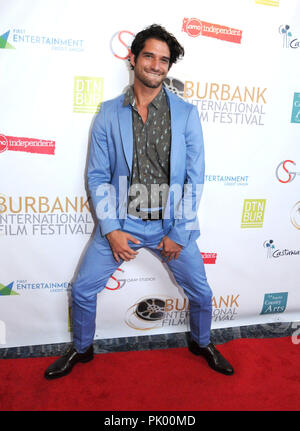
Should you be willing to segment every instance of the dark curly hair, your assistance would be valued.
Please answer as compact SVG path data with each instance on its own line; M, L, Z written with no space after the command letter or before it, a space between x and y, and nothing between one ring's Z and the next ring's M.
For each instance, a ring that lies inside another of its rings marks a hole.
M131 52L137 60L139 54L145 46L145 41L151 38L159 40L166 42L169 48L170 52L170 59L169 68L181 58L184 56L184 49L179 43L176 38L163 27L157 24L153 24L136 34L135 38L132 43L131 48ZM130 63L131 69L135 69L134 68Z

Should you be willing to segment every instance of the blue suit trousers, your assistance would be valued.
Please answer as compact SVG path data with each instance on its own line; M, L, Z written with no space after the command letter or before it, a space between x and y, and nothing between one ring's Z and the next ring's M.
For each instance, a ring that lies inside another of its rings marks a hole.
M73 335L74 346L78 352L82 353L94 342L97 301L97 294L104 289L110 276L115 272L122 262L118 263L113 256L109 243L106 238L99 235L94 237L85 254L75 281L72 287L72 301ZM173 274L176 281L183 289L189 300L190 322L191 337L201 346L206 346L210 341L210 334L212 314L212 292L207 280L202 257L197 245L196 241L190 241L188 245L182 248L179 258L166 263ZM161 220L146 221L128 216L122 230L129 233L141 242L137 245L129 242L130 247L136 250L142 247L150 249L162 260L161 251L156 248L161 240L168 233L163 230L163 225Z

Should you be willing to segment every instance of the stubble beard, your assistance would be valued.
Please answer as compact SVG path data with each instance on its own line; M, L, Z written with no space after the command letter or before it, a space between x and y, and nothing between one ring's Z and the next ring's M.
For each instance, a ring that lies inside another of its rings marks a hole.
M165 75L161 75L161 79L155 82L152 81L145 76L140 74L139 72L135 71L135 77L141 82L148 88L155 89L161 86L161 85L165 78Z

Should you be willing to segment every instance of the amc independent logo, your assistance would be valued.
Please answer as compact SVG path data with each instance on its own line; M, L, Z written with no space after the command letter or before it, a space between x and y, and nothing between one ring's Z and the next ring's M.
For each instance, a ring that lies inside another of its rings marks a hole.
M243 208L241 224L241 228L262 228L263 226L264 215L266 203L266 199L245 199Z
M96 77L75 76L74 81L74 91L73 108L73 112L78 113L98 113L100 109L101 103L103 99L103 85L104 79Z
M3 135L0 134L0 153L7 151L17 151L42 154L53 155L55 154L55 141L37 139L33 138L15 137Z
M242 31L237 29L217 24L207 23L209 22L202 21L196 18L184 18L182 25L182 31L186 32L190 37L205 36L214 38L225 41L237 43L241 43Z

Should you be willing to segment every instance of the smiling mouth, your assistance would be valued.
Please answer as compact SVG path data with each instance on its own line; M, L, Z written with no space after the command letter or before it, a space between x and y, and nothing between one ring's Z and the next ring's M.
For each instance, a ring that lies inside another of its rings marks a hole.
M161 73L157 73L149 71L146 71L146 73L151 75L158 76L158 77L162 75Z

